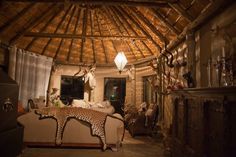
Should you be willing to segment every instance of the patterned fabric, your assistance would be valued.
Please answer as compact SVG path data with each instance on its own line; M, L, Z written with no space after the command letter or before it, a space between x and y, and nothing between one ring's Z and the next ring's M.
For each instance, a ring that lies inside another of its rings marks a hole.
M107 147L105 137L105 124L106 118L108 114L88 109L75 107L65 107L61 108L55 107L45 107L47 108L37 109L35 112L40 115L40 118L48 118L52 117L52 118L56 119L57 123L56 139L55 141L57 145L60 145L62 141L62 138L65 126L69 118L73 118L87 122L91 124L92 134L93 135L95 135L99 137L103 145L103 149L104 151Z

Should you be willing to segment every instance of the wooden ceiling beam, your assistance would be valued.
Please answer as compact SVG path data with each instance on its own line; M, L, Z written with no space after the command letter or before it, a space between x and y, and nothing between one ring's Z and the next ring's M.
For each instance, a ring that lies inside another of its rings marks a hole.
M56 4L53 4L51 5L40 14L39 16L35 17L34 17L25 25L24 26L20 31L20 32L15 35L9 42L11 44L15 44L23 35L37 24L46 19L51 13L52 12L47 10L54 10L53 8L57 7L54 5Z
M132 51L131 48L129 44L128 44L126 40L126 45L128 45L128 49L133 52L133 49ZM107 22L107 25L106 25L108 29L110 34L111 34L111 31L109 30L111 30ZM115 49L114 42L114 41L112 41L113 46ZM121 32L120 29L118 29L121 35L123 34ZM143 54L142 52L143 57L145 57ZM141 53L140 49L139 50ZM109 19L108 17L107 19ZM117 26L118 26L118 25L117 24ZM116 51L117 51L117 50L116 49ZM133 53L133 54L134 54L135 53Z
M50 19L49 17L49 19L42 29L41 28L39 32L42 32L46 30L46 29L56 16L59 15L64 7L62 5L58 8L57 12L56 10L55 12L51 17ZM28 50L32 47L33 43L39 38L36 38L34 37L32 41L29 43L25 49L26 50Z
M88 8L87 6L84 10L83 19L82 34L81 48L80 55L80 62L83 62L83 52L84 44L86 39L85 38L87 30L87 24L88 12Z
M135 34L135 35L139 35L138 34L127 20L122 13L117 10L118 15L122 16L121 17L129 27ZM138 44L137 46L136 42L133 42L133 43L137 49L139 50L141 49L138 49ZM140 42L146 47L147 46L145 42L143 41ZM155 54L151 51L149 51L151 49L147 49L151 54ZM121 25L123 25L122 21L120 21ZM126 30L129 35L129 32L126 28ZM141 55L142 55L144 54L140 51ZM118 20L119 20L119 19L117 16Z
M117 8L113 8L113 9L116 13L113 13L113 15L115 15L118 20L123 27L126 31L129 36L130 34L128 30L118 16L119 15L130 29L132 30L135 35L139 35L138 34L127 20L124 16ZM135 46L138 50L143 57L143 52L141 51L140 50L135 42L133 42ZM135 54L136 60L137 58ZM117 13L117 15L115 14Z
M80 21L79 21L82 10L80 9L78 12L78 14L75 25L73 32L73 35L77 34L76 33L76 31ZM71 40L70 48L69 46L69 51L67 57L67 61L69 61L72 50L74 39L73 37Z
M90 17L91 31L91 35L93 35L94 23L94 10L90 10ZM96 56L95 48L94 44L95 46L94 41L92 38L92 43L93 57L93 62L96 63Z
M151 55L155 55L154 54L152 51L143 40L142 42L145 47L150 53Z
M165 43L169 43L168 39L158 30L157 30L156 26L153 25L141 12L134 8L131 8L132 12L135 13L137 17L145 23L148 27L161 41ZM145 32L147 31L143 29L144 33ZM132 15L136 16L134 14ZM147 32L146 34L148 34Z
M56 33L64 21L68 13L72 7L72 4L67 10L60 21L55 30L54 33ZM48 47L49 43L50 44L52 40L52 38L50 38L46 45L44 47L41 54L44 55L45 52Z
M177 3L168 3L169 6L179 14L189 21L190 22L191 22L195 19L189 14L188 14L186 10Z
M23 16L31 9L33 8L35 4L31 3L33 4L30 4L19 12L20 13L15 14L17 15L15 16L8 21L3 25L0 27L0 34L2 33L8 28L15 25L18 20Z
M107 16L113 14L107 9L103 9L106 17L111 20L109 21L112 21L113 25L115 25L118 30L121 36L122 35L123 37L123 34L120 27L115 19L115 17L113 16ZM135 59L136 61L137 59L137 58L132 49L130 45L129 45L127 41L125 41L126 44L131 52Z
M188 24L182 32L177 38L178 39L173 40L167 47L169 51L170 51L180 44L185 39L186 35L189 31L193 31L198 29L197 28L206 22L211 18L215 18L213 17L218 16L217 11L221 10L221 9L230 5L235 1L233 0L229 0L229 3L223 3L226 1L222 0L214 0L214 3L210 2L211 4L211 5L206 7L209 8L203 11L194 21Z
M164 18L162 14L161 14L156 10L155 9L151 9L151 10L154 14L155 18L156 17L164 23L171 31L177 35L181 33L182 32L178 30L173 26L172 25L172 24Z
M101 30L101 25L100 27L101 22L100 24L97 13L95 11L95 14L97 22L100 35L102 35ZM105 48L103 40L102 41L101 39L102 45L104 52L106 63L108 63L107 53ZM115 50L117 51L116 48ZM113 44L113 46L114 46L114 45Z
M125 17L128 17L136 26L137 27L150 39L155 46L161 50L161 46L152 38L150 34L145 31L139 24L136 20L125 11L122 9L123 11L121 12L127 16Z
M87 38L90 39L109 40L129 40L127 41L132 40L149 40L145 37L133 36L118 36L112 35L114 36L106 35L86 35L72 34L53 33L41 33L33 32L29 32L24 35L26 37L30 37L47 38L70 38L85 39Z
M136 43L134 43L136 47L143 57L145 58L145 57L142 51L140 50L139 46L138 47ZM128 44L130 49L130 45ZM136 32L137 33L137 32ZM137 35L137 34L136 35Z
M68 22L66 26L65 33L65 34L68 33L69 29L69 26L71 22L72 18L74 15L76 8L75 6L72 11L71 15ZM56 55L52 58L56 59L60 51L60 49L64 41L64 38L62 38L60 42L59 47L57 48Z
M21 2L42 3L69 3L73 4L90 5L94 5L111 6L119 6L123 5L128 6L134 6L151 7L168 7L168 3L173 3L177 0L164 0L166 1L160 0L151 0L147 1L139 0L128 0L130 1L124 0L6 0L4 1L13 2Z
M53 58L54 59L58 58L57 57L63 42L63 39L61 39L58 47L57 48L56 52Z

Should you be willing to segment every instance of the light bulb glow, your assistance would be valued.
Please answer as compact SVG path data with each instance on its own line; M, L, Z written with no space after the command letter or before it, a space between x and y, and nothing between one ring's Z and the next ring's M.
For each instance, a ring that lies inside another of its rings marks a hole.
M127 59L124 53L125 52L119 52L115 58L114 61L120 73L122 71L127 63Z

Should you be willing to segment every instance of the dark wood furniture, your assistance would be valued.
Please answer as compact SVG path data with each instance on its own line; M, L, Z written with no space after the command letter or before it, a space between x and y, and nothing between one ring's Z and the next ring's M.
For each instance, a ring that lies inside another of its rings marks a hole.
M137 135L148 135L152 136L153 132L154 134L154 129L156 125L157 121L156 121L158 116L159 110L158 105L154 105L152 109L153 110L149 110L137 113L136 116L131 118L127 123L127 128L132 137L135 137ZM129 114L131 113L126 113ZM148 116L147 114L148 112Z
M236 88L234 87L226 87L224 88L209 88L187 89L175 91L173 93L173 101L172 144L172 156L175 157L235 157L236 155Z
M14 81L10 78L1 70L0 71L0 156L9 157L14 157L18 155L21 151L23 140L23 126L17 123L17 117L18 97L18 90L19 92L18 86L15 81Z

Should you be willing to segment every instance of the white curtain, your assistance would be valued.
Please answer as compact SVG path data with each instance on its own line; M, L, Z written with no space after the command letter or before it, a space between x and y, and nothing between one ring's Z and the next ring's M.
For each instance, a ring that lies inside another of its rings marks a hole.
M9 76L12 78L18 83L19 87L19 95L18 100L22 103L24 108L27 108L27 105L28 99L33 98L46 97L50 75L53 59L48 57L43 56L34 54L21 49L15 48L17 47L12 47L10 50L9 65Z

